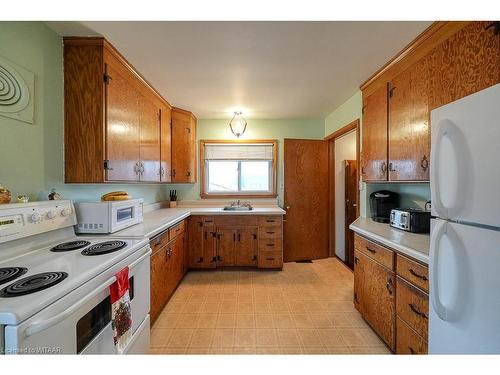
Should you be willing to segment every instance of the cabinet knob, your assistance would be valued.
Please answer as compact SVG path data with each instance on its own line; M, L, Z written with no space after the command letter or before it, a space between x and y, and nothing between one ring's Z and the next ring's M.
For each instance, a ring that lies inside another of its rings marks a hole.
M385 174L387 171L387 164L384 160L384 163L383 161L381 165L380 169L381 167L381 172Z
M426 156L424 155L422 159L421 158L421 162L420 164L422 169L425 171L427 170L429 166L429 162Z

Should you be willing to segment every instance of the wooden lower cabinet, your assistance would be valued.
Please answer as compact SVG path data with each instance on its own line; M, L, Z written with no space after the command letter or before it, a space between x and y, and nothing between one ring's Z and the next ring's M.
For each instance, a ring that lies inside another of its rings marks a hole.
M150 245L153 250L151 257L150 292L150 307L151 325L155 322L167 302L184 276L185 270L185 262L186 236L185 232L181 232L174 237L170 238L168 242L164 243L166 235L168 238L168 230L153 238L150 242Z
M354 297L355 305L363 317L388 346L393 351L395 347L395 275L393 271L385 267L379 263L355 249L354 272Z
M195 269L223 267L249 267L281 269L283 265L282 234L282 216L254 216L222 215L217 217L207 216L190 216L188 227L189 235L189 244L188 267Z
M428 266L400 254L379 244L355 234L354 285L354 304L356 308L379 336L383 339L390 349L398 354L427 354L427 347L429 306L427 290L428 290ZM391 257L387 257L388 252L392 253Z

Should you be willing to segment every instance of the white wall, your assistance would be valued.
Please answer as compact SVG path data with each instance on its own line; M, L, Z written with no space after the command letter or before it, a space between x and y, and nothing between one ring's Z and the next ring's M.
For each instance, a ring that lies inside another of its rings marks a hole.
M335 140L335 254L341 259L345 261L345 160L356 160L356 132L355 130Z

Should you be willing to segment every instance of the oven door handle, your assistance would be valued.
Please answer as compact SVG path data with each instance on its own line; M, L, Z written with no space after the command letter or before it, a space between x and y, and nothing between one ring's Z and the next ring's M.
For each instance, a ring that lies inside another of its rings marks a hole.
M24 333L25 337L29 337L33 335L41 332L57 324L71 315L79 309L83 305L110 286L116 281L116 277L114 276L103 283L104 287L95 290L82 299L76 304L72 306L66 310L56 315L49 319L42 321L33 323L26 328ZM131 269L144 260L145 258L149 257L153 250L149 249L149 251L130 264L128 267Z

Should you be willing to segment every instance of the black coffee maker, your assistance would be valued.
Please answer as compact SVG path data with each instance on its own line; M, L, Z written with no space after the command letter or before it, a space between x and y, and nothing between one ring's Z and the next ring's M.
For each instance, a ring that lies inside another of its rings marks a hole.
M372 214L372 219L377 222L384 223L389 223L391 210L399 207L399 203L400 197L398 193L393 192L386 190L379 190L381 191L376 191L370 194L370 206Z

